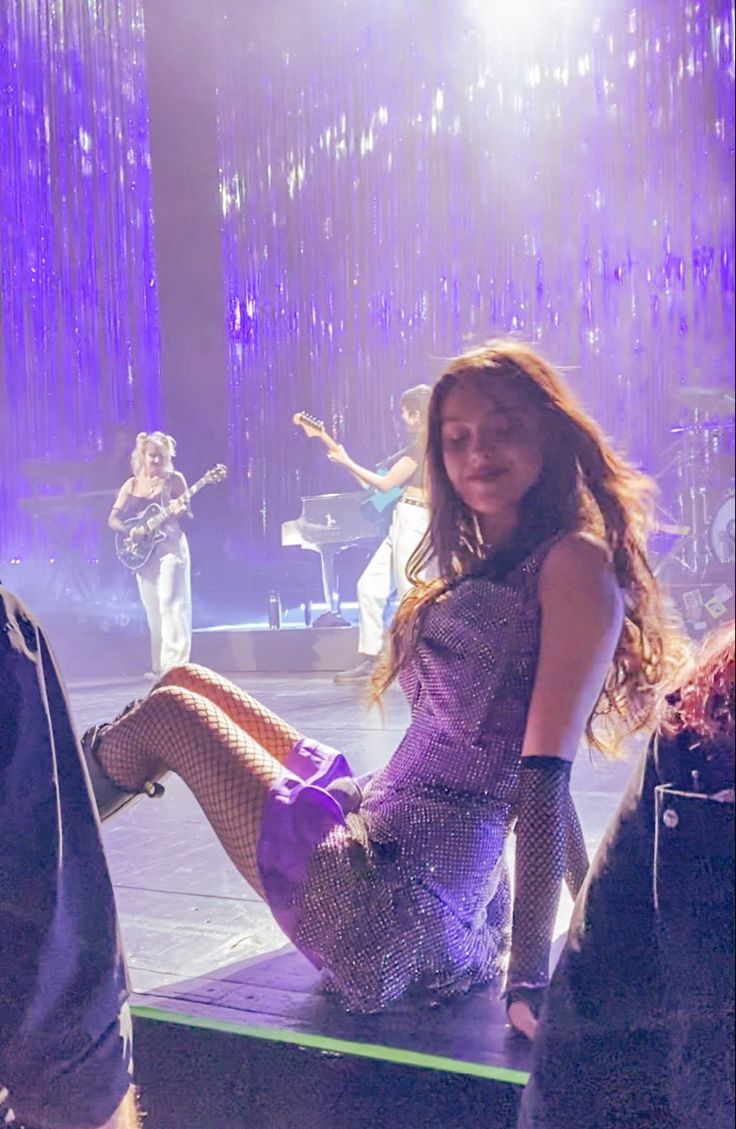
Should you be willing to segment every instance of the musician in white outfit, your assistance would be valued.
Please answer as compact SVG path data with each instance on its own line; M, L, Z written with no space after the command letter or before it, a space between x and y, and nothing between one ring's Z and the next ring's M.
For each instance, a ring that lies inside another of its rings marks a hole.
M188 541L178 521L181 516L190 513L187 501L176 502L187 490L186 479L173 466L176 449L176 440L160 431L138 433L131 459L133 474L120 489L108 519L109 528L117 532L132 534L125 521L142 514L152 502L170 510L171 516L161 528L164 538L157 542L149 559L136 573L137 584L148 622L151 648L151 670L147 676L157 678L171 667L189 661L192 631L190 564ZM133 538L144 537L146 530L141 526L132 529Z
M354 669L338 673L335 680L338 684L365 682L369 680L377 664L384 642L384 613L393 591L400 602L412 586L407 574L407 563L426 531L429 518L424 489L424 456L426 444L426 421L431 389L428 385L419 385L404 392L401 398L401 417L407 436L407 445L384 464L386 473L381 474L359 465L350 457L342 446L327 453L330 460L343 466L365 487L384 495L401 487L401 496L395 505L389 530L358 580L359 628L359 663Z

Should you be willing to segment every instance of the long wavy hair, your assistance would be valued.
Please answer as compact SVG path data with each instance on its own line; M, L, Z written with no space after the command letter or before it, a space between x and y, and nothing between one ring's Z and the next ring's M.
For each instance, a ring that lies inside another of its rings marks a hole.
M586 531L605 541L624 600L625 620L605 685L585 729L592 745L612 751L610 741L622 731L632 733L651 722L672 662L680 661L684 643L666 610L645 549L653 515L656 485L614 451L595 422L583 411L557 372L527 344L496 339L453 360L434 387L428 414L427 471L430 500L429 529L409 562L408 572L415 586L402 602L392 625L388 652L373 678L372 693L375 700L389 686L412 656L426 608L443 595L457 578L479 567L486 551L477 518L455 491L445 470L442 442L442 408L449 393L459 382L471 379L490 395L501 383L516 390L531 409L540 412L545 443L541 476L522 499L514 544L503 554L510 563L520 560L547 539L572 531ZM421 582L420 573L434 560L440 577L432 582Z
M164 456L164 462L162 470L162 476L167 477L174 473L173 460L176 454L176 442L173 437L160 431L154 431L150 433L143 431L136 435L135 446L131 455L131 468L134 476L138 477L143 469L145 452L147 445L153 445L159 448Z

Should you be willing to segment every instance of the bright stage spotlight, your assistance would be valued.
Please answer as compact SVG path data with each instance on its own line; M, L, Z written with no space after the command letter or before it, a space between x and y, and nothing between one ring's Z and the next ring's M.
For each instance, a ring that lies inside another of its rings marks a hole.
M570 17L584 5L584 0L491 0L468 0L467 13L470 20L487 39L490 45L497 45L507 51L517 48L523 51L524 47L547 36L552 28L569 22Z

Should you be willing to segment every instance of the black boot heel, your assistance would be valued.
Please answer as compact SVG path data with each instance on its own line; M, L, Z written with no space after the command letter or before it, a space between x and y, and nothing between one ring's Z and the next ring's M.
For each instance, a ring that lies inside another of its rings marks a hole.
M164 785L157 780L155 781L145 781L142 787L141 791L151 798L159 798L164 795L165 791Z
M160 779L144 781L140 788L135 790L126 790L113 781L102 768L97 757L97 751L102 738L110 723L103 723L90 727L83 735L80 742L100 820L104 821L145 794L151 798L159 798L164 795L165 789ZM163 770L161 777L168 775L168 770Z

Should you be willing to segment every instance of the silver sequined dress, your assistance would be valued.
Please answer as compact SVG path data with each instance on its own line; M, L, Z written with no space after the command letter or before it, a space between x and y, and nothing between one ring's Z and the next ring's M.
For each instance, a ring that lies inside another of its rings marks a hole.
M411 705L411 723L388 765L372 777L359 810L331 829L311 853L307 876L296 895L294 941L320 966L350 1011L378 1011L408 991L454 993L498 975L508 948L510 913L504 846L514 816L522 741L538 658L540 631L538 576L551 542L546 542L498 582L483 574L464 578L427 610L412 665L401 681Z

